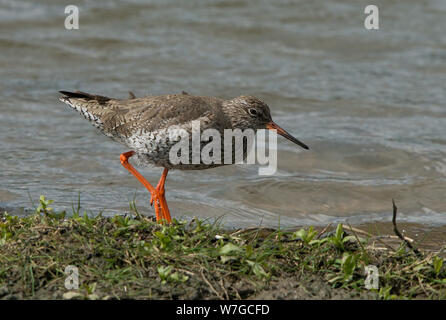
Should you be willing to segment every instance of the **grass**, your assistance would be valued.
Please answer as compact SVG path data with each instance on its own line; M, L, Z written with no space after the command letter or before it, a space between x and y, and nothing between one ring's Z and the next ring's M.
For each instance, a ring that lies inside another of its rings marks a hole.
M395 251L376 247L372 237L361 237L355 233L346 233L341 224L333 230L316 230L312 227L301 229L294 232L261 228L233 231L224 230L217 220L213 223L194 219L188 222L175 220L169 225L160 225L151 218L137 214L136 206L132 204L135 216L93 217L79 212L79 205L68 218L65 212L55 212L50 206L52 202L41 197L39 206L34 214L27 217L10 216L5 212L0 214L0 298L9 299L241 299L313 298L426 299L446 299L446 264L439 254L423 252L418 256L401 243ZM370 265L376 266L379 273L379 289L367 289L364 269ZM68 271L74 268L79 272L79 289L66 289L65 284L71 285Z

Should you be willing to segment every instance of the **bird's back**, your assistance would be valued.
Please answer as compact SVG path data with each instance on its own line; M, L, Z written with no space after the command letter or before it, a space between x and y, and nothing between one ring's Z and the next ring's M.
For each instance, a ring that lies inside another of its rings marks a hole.
M223 100L215 97L195 96L186 94L174 95L150 96L140 98L122 99L114 99L103 96L89 94L82 92L72 92L60 91L64 96L60 100L79 112L107 136L126 145L137 153L137 159L140 164L152 164L165 167L172 167L169 158L169 152L171 147L178 142L178 137L173 140L169 136L169 129L178 127L191 133L192 127L192 121L199 121L201 131L210 128L230 128L231 124L229 120L222 111ZM183 166L182 169L201 169L201 166Z
M223 100L215 97L195 96L184 94L176 95L146 96L148 97L125 99L116 99L80 92L72 92L60 91L64 96L59 99L79 112L88 120L105 134L115 138L127 138L138 133L153 132L165 129L175 125L183 125L191 121L205 117L212 118L221 113L221 107Z

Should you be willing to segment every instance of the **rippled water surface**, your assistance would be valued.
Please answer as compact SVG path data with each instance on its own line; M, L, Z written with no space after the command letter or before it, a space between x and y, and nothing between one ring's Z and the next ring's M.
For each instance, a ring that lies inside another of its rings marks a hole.
M278 170L275 176L258 176L256 166L233 166L193 172L171 171L167 183L167 198L174 216L224 217L227 224L235 226L324 224L343 220L356 224L390 220L391 199L395 197L400 209L399 220L440 226L446 223L446 2L440 0L380 1L380 31L366 31L363 25L366 1L202 1L76 1L80 11L80 29L69 31L64 28L64 4L59 1L0 0L0 207L19 214L42 194L55 201L56 209L70 209L80 193L82 208L97 213L104 210L105 214L123 213L134 196L140 212L152 214L147 191L119 164L119 154L127 150L101 134L79 115L58 101L58 90L79 90L126 99L129 89L137 95L179 93L184 90L192 94L230 98L243 94L256 95L269 104L275 121L311 147L311 151L298 150L295 145L279 137ZM145 168L142 172L154 185L162 172L160 168Z

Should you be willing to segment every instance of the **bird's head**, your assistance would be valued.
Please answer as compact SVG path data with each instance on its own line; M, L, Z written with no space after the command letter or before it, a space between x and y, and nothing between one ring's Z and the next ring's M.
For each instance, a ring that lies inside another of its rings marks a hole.
M309 147L294 137L275 123L272 119L268 105L256 97L250 96L239 96L239 97L229 100L225 107L231 118L233 127L244 130L249 128L254 129L262 129L277 130L277 133L305 149L309 149Z

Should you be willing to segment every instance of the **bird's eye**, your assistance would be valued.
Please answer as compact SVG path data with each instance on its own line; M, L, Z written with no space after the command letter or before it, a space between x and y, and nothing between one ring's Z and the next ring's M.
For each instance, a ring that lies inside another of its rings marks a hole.
M256 109L252 108L247 111L251 114L251 115L256 116L258 112L257 111Z

